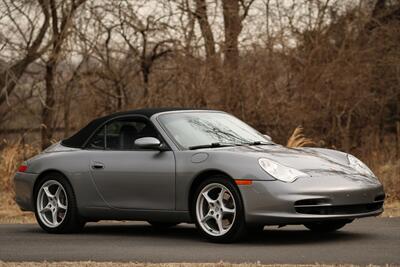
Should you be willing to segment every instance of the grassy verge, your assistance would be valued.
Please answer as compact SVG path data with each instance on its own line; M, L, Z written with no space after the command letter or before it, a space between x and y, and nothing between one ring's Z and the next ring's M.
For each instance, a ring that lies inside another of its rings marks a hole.
M400 217L400 201L390 201L386 203L385 204L385 209L384 213L380 216L385 217Z
M35 222L35 218L32 212L22 212L14 201L13 196L13 194L4 192L5 191L0 191L0 223L33 223Z
M332 265L318 264L309 264L305 265L295 264L271 264L265 265L258 263L246 263L236 264L220 262L218 263L145 263L123 262L94 262L90 261L74 262L0 262L0 267L20 267L24 266L31 267L56 267L61 266L70 267L74 266L83 267L106 267L117 266L128 267L126 266L134 267L138 267L142 266L149 267L158 267L156 266L165 267L211 267L215 266L220 267L276 267L280 266L285 267L354 267L359 265L345 264L336 264ZM374 267L379 265L365 265L369 267ZM394 265L383 265L386 266L396 266Z

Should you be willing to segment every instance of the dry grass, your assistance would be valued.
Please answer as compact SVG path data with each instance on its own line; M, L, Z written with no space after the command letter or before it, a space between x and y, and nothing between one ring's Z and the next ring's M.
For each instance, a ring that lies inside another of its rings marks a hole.
M124 266L137 267L145 266L148 267L154 267L158 266L163 267L211 267L215 266L220 267L284 267L354 267L360 265L344 264L336 264L332 265L328 264L268 264L266 265L258 263L246 263L236 264L220 262L218 263L146 263L124 262L94 262L90 261L72 262L0 262L0 267L20 267L24 266L31 267L56 267L61 266L70 267L74 266L85 267L102 267L119 266L126 267ZM371 267L380 266L378 265L372 265L365 265ZM383 265L386 266L397 266L395 265Z
M387 203L400 201L400 151L395 147L396 142L394 137L387 136L383 139L373 135L370 138L366 137L359 149L355 154L366 163L379 178L385 189ZM400 135L396 139L400 140Z
M386 195L387 196L386 201L390 203L394 202L395 203L400 201L400 159L394 160L384 160L376 162L373 167L374 172L379 178L383 185L385 189Z
M16 204L13 198L13 194L10 193L0 192L0 223L9 223L13 224L28 223L35 223L36 221L33 213L29 212L22 212Z
M400 201L396 200L398 201L387 201L384 208L385 210L383 214L382 213L382 217L400 217Z
M0 166L0 223L31 223L35 221L32 213L28 212L23 212L19 209L14 200L14 190L12 182L12 179L20 163L31 157L39 152L39 148L31 145L23 144L20 140L10 143L4 140L1 145L5 148L1 149Z
M19 165L25 160L39 153L40 151L39 147L23 143L19 140L12 142L8 142L7 140L3 140L2 144L0 144L0 147L4 147L1 151L0 164L0 177L3 179L0 179L0 189L3 191L13 193L12 177L15 173Z
M299 127L296 127L292 134L289 138L287 142L287 147L298 147L315 146L316 144L312 139L305 137L304 130L302 126L297 126Z

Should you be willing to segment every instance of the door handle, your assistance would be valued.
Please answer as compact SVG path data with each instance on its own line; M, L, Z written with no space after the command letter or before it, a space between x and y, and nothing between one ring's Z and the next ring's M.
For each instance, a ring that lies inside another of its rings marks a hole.
M95 162L92 164L92 168L95 169L104 169L104 164L100 162Z

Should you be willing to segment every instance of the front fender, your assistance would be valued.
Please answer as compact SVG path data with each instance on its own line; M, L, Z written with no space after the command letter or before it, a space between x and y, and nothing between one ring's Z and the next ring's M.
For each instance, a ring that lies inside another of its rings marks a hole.
M262 181L268 181L277 180L261 169L258 163L257 157L246 156L246 157L238 153L234 153L225 151L209 151L205 152L183 151L175 152L176 164L176 210L189 210L188 202L190 189L194 179L202 173L210 171L217 171L225 173L233 179L246 179ZM193 160L193 157L197 158L201 158L200 153L204 154L203 161Z

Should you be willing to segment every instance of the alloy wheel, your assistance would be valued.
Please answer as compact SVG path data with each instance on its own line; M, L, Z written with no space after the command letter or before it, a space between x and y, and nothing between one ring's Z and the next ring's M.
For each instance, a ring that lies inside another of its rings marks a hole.
M198 195L196 203L196 216L199 224L205 232L213 236L222 236L228 232L232 227L235 221L236 215L236 211L235 200L231 191L223 185L218 183L211 183L204 187Z
M47 227L54 228L60 225L64 220L66 216L68 208L68 200L66 192L64 188L58 181L52 180L47 180L40 188L37 197L37 212L40 219L42 223L46 225Z

